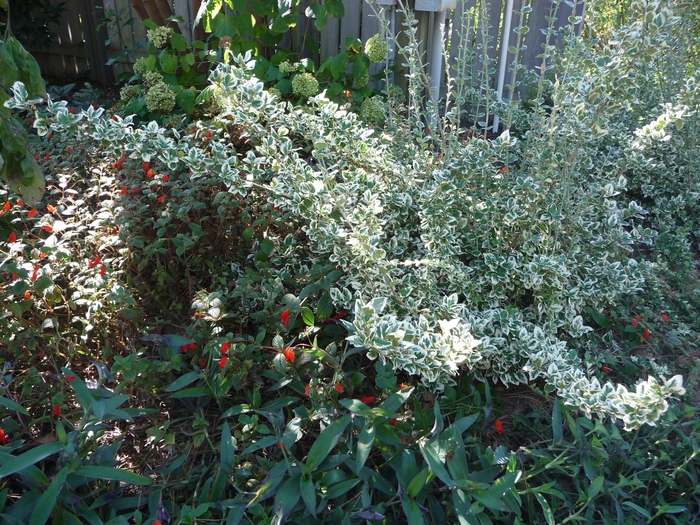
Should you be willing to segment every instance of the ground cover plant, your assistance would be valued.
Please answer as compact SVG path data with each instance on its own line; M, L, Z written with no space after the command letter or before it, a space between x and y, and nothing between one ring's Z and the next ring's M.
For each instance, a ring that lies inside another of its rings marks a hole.
M5 107L27 123L32 157L46 175L46 195L32 201L4 187L0 224L3 367L0 402L0 514L6 523L569 523L694 523L700 516L698 423L698 198L698 78L690 63L667 58L690 56L693 34L677 11L654 1L632 3L631 23L618 28L610 46L577 38L564 29L561 48L545 47L542 71L526 103L503 104L467 83L471 68L457 69L444 117L428 131L435 107L420 93L426 79L414 67L405 104L393 96L379 101L382 119L361 118L348 103L309 93L301 103L271 89L257 76L254 54L232 56L212 69L195 109L155 122L113 107L41 100L14 82ZM460 103L477 100L513 126L494 140L462 136ZM409 12L404 50L408 67L419 61Z

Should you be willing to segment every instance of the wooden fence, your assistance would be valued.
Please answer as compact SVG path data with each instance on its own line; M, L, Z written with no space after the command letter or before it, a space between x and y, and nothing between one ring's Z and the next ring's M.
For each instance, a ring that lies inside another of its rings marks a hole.
M45 75L62 77L85 76L92 80L109 83L129 66L116 64L107 66L108 59L119 56L125 48L134 48L138 43L146 41L146 29L128 0L53 0L57 2L65 1L66 9L59 24L52 28L58 35L57 41L49 49L31 49ZM518 61L528 68L535 69L540 61L536 58L541 52L545 37L542 30L548 27L547 18L550 14L551 0L465 0L459 3L448 19L445 31L446 40L452 40L450 61L455 61L458 35L463 35L472 46L483 45L483 33L479 27L473 28L471 34L466 34L461 24L463 13L471 9L480 10L491 26L487 34L491 42L486 52L496 67L501 59L510 64L514 57L510 52L501 53L501 46L516 46L515 30L520 22L519 12L514 14L508 39L503 37L507 6L518 12L525 7L532 8L524 20L529 29L522 43L526 45ZM346 15L341 19L329 17L326 27L320 32L315 29L313 22L302 16L299 24L302 28L308 24L307 38L315 38L321 52L312 58L318 61L345 51L344 42L347 37L360 38L363 42L379 31L380 25L373 8L361 0L343 0ZM180 28L185 38L192 39L192 22L195 17L190 0L172 0L173 12L183 18ZM430 56L427 42L433 30L434 14L427 12L418 12L418 33L424 43L422 50L426 57ZM381 0L393 31L402 29L402 17L395 4L396 0ZM123 22L117 35L116 27L108 29L109 24L100 25L106 9L117 12ZM567 25L574 8L562 0L557 11L557 26ZM577 0L575 14L583 15L583 0ZM495 89L497 81L495 72L491 83ZM145 45L136 55L145 53ZM288 38L286 44L292 46Z

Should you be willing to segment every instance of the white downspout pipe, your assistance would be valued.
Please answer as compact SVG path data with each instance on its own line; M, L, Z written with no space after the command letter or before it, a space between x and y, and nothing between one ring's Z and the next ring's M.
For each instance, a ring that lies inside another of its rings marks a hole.
M447 12L443 10L434 12L434 16L433 29L431 38L430 75L430 85L435 101L440 100L440 88L442 80L442 68L444 60L443 53L443 43L445 23Z
M508 48L509 46L512 18L513 10L513 0L507 0L505 11L505 15L503 29L500 46L499 67L497 83L497 99L500 103L503 94L507 67ZM499 125L499 117L494 114L493 125L493 132L497 134Z

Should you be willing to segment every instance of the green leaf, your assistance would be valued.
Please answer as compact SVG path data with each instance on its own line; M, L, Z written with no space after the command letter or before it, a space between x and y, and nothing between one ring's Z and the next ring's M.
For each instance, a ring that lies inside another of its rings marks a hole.
M171 46L176 50L182 52L187 48L187 40L182 34L174 32L171 36L170 41Z
M221 449L220 454L221 463L229 475L232 472L235 461L235 450L232 437L228 423L229 422L224 422L222 429L220 449Z
M343 432L351 420L351 415L345 415L328 426L323 431L314 442L307 456L307 465L309 469L313 471L326 457L335 446Z
M314 326L315 322L314 317L314 315L311 309L307 307L302 307L302 309L301 313L303 322L308 326Z
M279 438L274 435L269 435L259 440L248 447L240 455L246 456L258 450L272 446L277 445Z
M11 400L4 397L0 397L0 405L4 406L10 409L21 413L24 415L30 416L27 410L17 403Z
M328 489L324 496L325 499L330 500L338 498L346 493L354 487L361 481L358 477L354 479L351 479L338 483L334 485Z
M300 491L302 499L309 513L316 519L316 492L313 480L310 475L305 476L303 474L300 478Z
M326 26L327 22L327 10L325 6L320 4L313 3L307 8L305 13L307 17L315 19L315 25L318 30L322 30Z
M179 390L192 383L203 376L198 372L190 372L185 374L169 385L165 390L167 392L173 392Z
M560 400L557 398L554 403L552 417L553 441L554 446L562 442L563 436L563 432Z
M152 479L125 470L107 467L95 466L80 466L74 472L75 475L82 476L91 479L99 479L115 481L120 481L131 484L144 486L153 484Z
M356 456L355 473L359 472L364 465L369 456L373 444L376 432L376 426L366 424L358 436L358 441L356 449Z
M182 390L171 395L170 398L173 399L199 397L211 394L211 389L204 387L198 388L193 388Z
M381 403L380 408L388 412L395 412L407 401L415 389L411 388L409 389L403 389L400 391L393 394L383 402Z
M547 502L541 494L535 492L535 496L538 501L543 509L545 518L547 521L548 525L555 525L554 516L552 510Z
M446 484L450 488L454 487L454 482L448 473L438 453L435 449L438 445L436 441L428 445L421 444L420 449L423 456L433 473Z
M603 476L598 476L591 482L588 488L587 493L589 499L593 499L601 490L605 481Z
M45 492L41 496L29 521L29 525L44 525L48 520L53 512L62 485L65 481L69 470L66 465L59 471L54 480Z
M425 524L422 513L415 500L404 497L401 498L402 508L407 518L408 525L423 525Z
M178 57L170 53L167 49L162 51L159 57L159 62L164 74L176 74L178 67Z
M3 464L0 468L0 478L5 477L18 472L64 449L63 443L48 443L37 447Z
M301 496L299 478L302 477L298 474L290 477L284 484L277 493L275 497L275 515L281 517L280 524L291 513Z
M429 468L425 468L417 474L413 478L408 485L406 491L411 498L415 498L425 485L429 477L431 472Z

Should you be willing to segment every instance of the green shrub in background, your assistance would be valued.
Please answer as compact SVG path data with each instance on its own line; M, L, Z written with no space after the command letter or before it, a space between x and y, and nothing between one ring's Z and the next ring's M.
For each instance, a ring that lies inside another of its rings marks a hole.
M635 4L643 24L620 29L621 47L593 49L570 37L561 52L545 50L557 80L540 79L533 93L552 93L551 108L536 96L530 113L494 104L505 122L511 109L522 133L460 143L449 117L426 136L418 90L413 90L414 120L385 129L371 128L346 108L318 95L292 107L252 75L253 63L240 57L213 70L205 92L213 119L191 123L175 117L168 126L52 101L36 110L31 151L49 174L47 197L36 203L7 192L2 219L2 348L16 364L5 365L0 403L0 473L8 482L0 513L7 522L190 523L207 519L229 523L537 523L693 523L697 518L698 423L689 397L669 404L666 398L684 395L678 371L692 371L698 343L692 231L659 227L666 221L694 225L692 133L697 121L695 84L663 70L679 21L659 3ZM27 94L18 87L7 104L16 111L33 109ZM672 190L690 182L689 193ZM38 440L56 434L56 443Z

